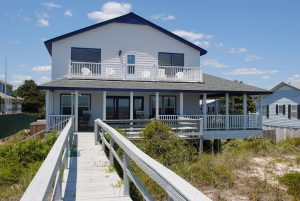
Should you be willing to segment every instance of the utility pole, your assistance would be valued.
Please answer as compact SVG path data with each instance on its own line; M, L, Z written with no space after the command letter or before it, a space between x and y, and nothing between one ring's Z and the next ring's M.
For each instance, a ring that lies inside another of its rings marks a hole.
M7 94L6 96L7 92L7 59L5 56L5 80L4 87L5 85L4 94L4 114L8 113L7 112L7 98L6 100L7 96L6 98Z

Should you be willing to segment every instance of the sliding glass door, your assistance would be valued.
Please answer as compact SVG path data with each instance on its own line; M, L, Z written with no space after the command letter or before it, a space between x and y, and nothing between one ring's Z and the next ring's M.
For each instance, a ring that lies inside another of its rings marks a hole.
M130 109L129 111L130 105L130 101L129 97L126 97L108 96L106 102L106 118L109 119L129 119L130 115Z
M159 114L164 115L175 115L176 113L176 96L159 96ZM151 117L153 117L155 116L156 98L155 96L150 96L150 107Z

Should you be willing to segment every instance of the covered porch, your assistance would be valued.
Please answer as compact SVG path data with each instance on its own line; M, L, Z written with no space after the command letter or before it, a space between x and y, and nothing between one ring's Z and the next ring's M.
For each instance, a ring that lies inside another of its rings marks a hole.
M92 122L96 119L99 118L116 128L121 128L126 129L127 133L133 137L137 137L142 128L152 120L157 119L172 126L174 131L181 135L188 136L196 136L203 135L203 139L223 139L244 138L261 134L262 126L262 117L261 119L262 108L260 107L253 113L249 113L247 102L248 97L254 95L231 93L207 93L183 92L149 91L135 91L127 89L129 91L83 90L46 90L46 102L47 128L63 120L71 115L75 115L75 131L81 131L92 130L93 126ZM242 111L235 109L235 98L242 99ZM255 98L261 99L261 95L255 95Z

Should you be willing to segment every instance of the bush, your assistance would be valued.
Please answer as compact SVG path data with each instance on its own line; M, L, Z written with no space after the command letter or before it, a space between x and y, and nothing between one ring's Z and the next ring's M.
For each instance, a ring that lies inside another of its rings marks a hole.
M286 185L288 188L288 193L294 197L296 199L294 200L299 200L300 196L300 172L289 172L291 173L287 173L282 176L278 178L279 183L282 184Z
M286 154L299 153L300 151L300 137L296 138L290 138L279 143L278 143L277 147L278 145L278 150L283 153Z
M8 143L0 147L0 198L7 199L14 195L20 195L24 192L43 161L46 157L52 146L56 142L57 135L54 131L53 133L47 134L45 139L41 139L37 138L21 142L13 143Z

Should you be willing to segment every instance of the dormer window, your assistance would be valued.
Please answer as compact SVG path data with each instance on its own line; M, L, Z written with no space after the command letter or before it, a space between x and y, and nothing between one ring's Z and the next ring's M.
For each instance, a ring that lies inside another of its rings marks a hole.
M101 49L87 48L78 48L72 47L71 50L71 59L72 61L83 62L100 63L101 63Z

